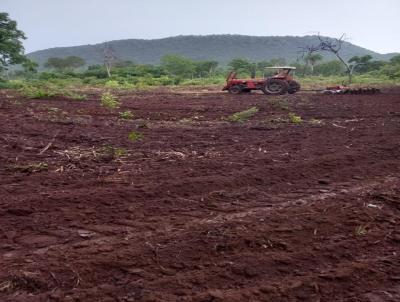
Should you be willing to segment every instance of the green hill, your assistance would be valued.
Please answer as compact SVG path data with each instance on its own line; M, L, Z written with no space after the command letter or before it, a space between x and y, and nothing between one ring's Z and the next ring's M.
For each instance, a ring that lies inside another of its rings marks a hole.
M207 36L181 36L149 40L138 39L118 40L107 42L113 48L118 59L125 60L130 60L136 63L141 63L158 64L162 56L166 54L178 54L196 60L215 60L219 62L223 65L235 58L246 58L252 61L259 61L280 58L285 58L288 63L296 61L300 47L313 44L318 44L318 40L317 36L306 36L302 37L292 36L271 36L267 37L234 35L209 35ZM31 53L27 56L42 65L46 62L49 57L64 57L72 55L82 57L89 64L100 64L103 60L103 54L102 50L105 43L100 44L76 46L72 47L61 47L42 50ZM383 55L361 47L346 42L343 48L343 54L346 59L356 55L362 55L371 54L375 59L386 60L395 54ZM332 55L324 54L325 59L333 58Z

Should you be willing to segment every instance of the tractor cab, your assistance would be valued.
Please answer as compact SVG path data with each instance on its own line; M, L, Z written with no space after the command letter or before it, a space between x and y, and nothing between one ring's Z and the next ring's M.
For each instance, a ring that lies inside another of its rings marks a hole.
M294 79L294 70L296 70L296 67L286 66L277 66L273 67L266 67L264 73L264 78L274 78L281 79L289 81Z

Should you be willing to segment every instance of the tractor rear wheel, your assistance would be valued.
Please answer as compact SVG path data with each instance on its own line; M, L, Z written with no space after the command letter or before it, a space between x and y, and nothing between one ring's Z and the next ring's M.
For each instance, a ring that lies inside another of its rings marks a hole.
M289 87L289 85L286 81L278 79L272 79L268 80L262 90L264 94L273 95L277 95L284 94L288 91Z
M235 85L233 86L232 86L228 89L229 93L234 94L238 94L242 93L242 87L239 85Z
M288 92L289 94L293 94L299 91L300 89L300 84L296 81L292 80L288 82L289 87Z

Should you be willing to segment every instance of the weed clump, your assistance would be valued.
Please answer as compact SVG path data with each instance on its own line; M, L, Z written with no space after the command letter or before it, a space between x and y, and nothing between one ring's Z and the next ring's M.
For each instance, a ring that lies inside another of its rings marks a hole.
M251 117L256 114L259 110L257 107L252 107L248 109L240 112L237 112L228 117L228 120L232 122L244 122L248 120Z
M303 121L301 117L302 116L299 116L293 113L289 113L288 116L289 116L289 120L291 123L298 124L302 123Z
M134 116L134 115L131 111L127 110L129 111L124 111L119 113L120 118L125 120L129 120L133 118Z
M120 103L116 97L110 93L108 92L106 92L102 94L101 99L101 105L106 108L111 109L119 108L120 104Z
M143 139L143 134L139 132L133 131L128 134L128 139L132 142L134 142L139 141Z

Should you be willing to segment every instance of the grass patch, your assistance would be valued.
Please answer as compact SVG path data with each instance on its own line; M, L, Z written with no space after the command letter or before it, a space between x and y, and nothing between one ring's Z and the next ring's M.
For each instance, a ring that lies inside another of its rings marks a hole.
M244 122L246 121L257 113L260 110L256 107L252 107L248 109L240 112L237 112L228 117L227 119L232 122Z

